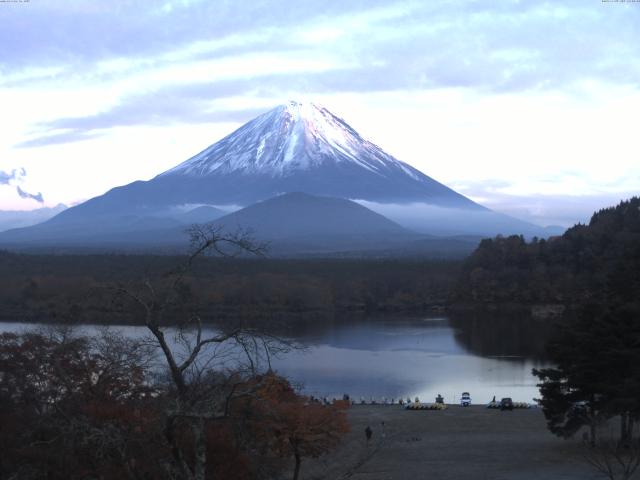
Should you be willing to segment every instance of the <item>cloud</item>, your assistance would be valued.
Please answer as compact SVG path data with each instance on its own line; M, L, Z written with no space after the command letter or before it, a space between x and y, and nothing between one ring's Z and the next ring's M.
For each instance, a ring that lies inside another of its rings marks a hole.
M141 125L161 126L180 123L245 122L264 112L264 109L252 108L233 110L208 110L205 105L198 105L196 99L185 97L160 95L139 96L104 112L84 117L70 117L62 118L37 125L44 134L16 144L17 148L28 148L81 141L91 139L101 135L101 132L111 128ZM66 130L62 133L52 134L48 132Z
M229 97L282 97L292 94L324 94L461 87L496 92L507 92L543 89L564 89L575 93L575 83L593 80L637 85L640 74L640 47L635 26L640 19L640 9L570 0L561 4L508 1L493 4L459 1L440 2L388 1L318 2L307 0L291 3L284 0L245 2L166 1L160 5L153 1L122 2L116 16L109 8L84 0L70 4L30 6L30 22L12 22L9 8L0 12L0 21L6 16L0 42L16 46L0 60L0 84L16 87L33 85L91 85L118 90L115 101L93 114L48 120L33 137L15 145L24 148L88 140L102 133L95 131L121 126L183 124L250 120L249 111L234 112L212 105L214 99Z
M5 172L0 170L0 185L5 185L15 178L15 170L10 173Z
M347 14L357 15L372 8L384 7L387 2L380 0L355 0L344 5L338 2L325 2L319 4L313 0L305 0L292 3L283 0L246 2L183 2L177 9L178 2L167 2L160 9L156 0L124 1L118 3L118 8L85 0L61 4L40 4L30 9L28 22L20 21L25 12L6 9L0 12L3 28L0 32L0 41L7 42L22 39L0 62L12 66L54 63L92 63L97 60L106 60L125 57L146 57L162 54L200 41L222 39L236 35L250 37L253 32L270 29L284 39L291 28L319 16L326 18Z
M263 109L216 110L208 111L206 107L197 108L194 101L186 101L182 98L153 96L139 98L117 106L108 111L86 117L64 118L52 121L44 126L54 129L63 129L86 130L105 129L120 126L143 125L165 125L173 123L241 122L246 122L260 113L264 113Z
M44 201L42 193L40 192L36 194L32 194L25 191L20 188L20 186L16 186L16 189L18 194L21 198L28 199L32 199L40 203L44 203Z
M637 192L622 192L580 196L562 195L510 195L495 193L482 199L474 197L472 199L481 203L493 211L543 227L556 226L567 228L579 223L588 223L593 213L601 209L616 205L621 201L637 196ZM477 223L474 227L480 229L483 221L496 221L486 218L486 211L470 215L468 211L445 208L424 204L401 205L385 204L356 200L362 205L390 218L406 227L420 231L424 226L425 219L429 219L431 228L444 228L453 220L465 221L469 222L475 216Z
M483 198L471 197L475 200L494 210L543 226L554 225L569 227L577 223L587 223L595 211L618 204L620 201L628 199L637 194L637 192L604 193L583 195L511 195L498 192L488 193Z
M38 124L37 128L42 134L16 145L21 148L36 147L52 144L81 141L99 134L94 131L124 126L147 125L159 125L224 122L245 122L266 111L266 108L254 108L226 109L215 105L215 99L246 95L251 92L255 95L277 96L282 93L283 77L289 91L302 90L326 91L338 86L345 90L358 90L363 87L362 82L357 76L344 74L336 77L323 73L302 75L269 75L265 77L234 80L216 81L193 85L188 84L163 88L149 93L131 95L122 99L120 103L104 111L82 117L64 117ZM380 86L389 86L389 82L383 81L370 84L370 88L375 89ZM64 133L51 133L64 130Z
M11 170L11 172L7 172L0 170L0 185L10 185L14 183L23 181L27 174L25 168L20 168ZM21 198L26 199L32 199L40 203L44 203L44 201L42 193L34 194L29 193L25 191L18 185L16 185L16 191Z
M26 176L26 172L24 168L18 169L13 169L10 173L0 170L0 185L7 185L11 182L15 180L19 180Z
M640 10L632 5L611 5L573 0L560 3L507 1L490 3L458 1L440 2L395 2L377 1L327 2L274 0L270 2L166 2L160 9L155 2L123 2L116 15L111 9L83 1L66 4L31 7L28 23L11 20L11 15L24 15L4 9L0 16L8 16L0 35L0 42L15 45L0 61L0 70L12 73L37 64L43 69L65 65L57 75L79 75L94 81L100 77L124 78L148 69L172 66L177 68L194 61L250 54L284 56L296 51L307 50L311 56L326 55L360 61L362 69L352 74L366 84L386 77L399 88L408 85L412 88L467 87L506 91L546 88L572 88L573 83L589 78L608 82L637 84L640 68L640 44L635 27L640 19ZM251 77L263 77L270 70L256 64Z
M80 129L72 129L74 130L56 134L49 134L35 137L31 139L16 144L15 147L20 148L28 148L59 144L69 143L74 142L92 139L100 136L100 133L84 131Z
M482 179L480 180L468 180L463 183L453 183L450 185L452 189L458 190L466 194L478 196L483 196L487 194L494 193L513 186L513 182L502 179Z
M125 126L146 125L160 126L180 123L185 124L223 122L246 122L275 105L265 108L248 108L230 109L217 106L215 99L250 95L281 98L283 102L290 98L282 98L292 92L314 91L319 93L333 91L337 89L345 91L384 90L393 87L393 80L381 70L374 80L368 81L348 71L344 71L339 74L334 72L282 75L267 75L262 77L231 80L215 81L199 84L187 84L161 88L149 93L131 95L122 99L120 103L104 111L82 117L63 117L36 125L41 134L15 146L22 148L37 147L45 145L81 141L99 134L95 131ZM64 133L55 133L63 129Z

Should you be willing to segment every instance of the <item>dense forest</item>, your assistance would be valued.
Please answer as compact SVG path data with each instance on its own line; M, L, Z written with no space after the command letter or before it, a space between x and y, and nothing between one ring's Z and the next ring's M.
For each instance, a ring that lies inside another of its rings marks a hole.
M540 241L503 250L508 256L492 274L501 282L507 279L494 274L518 266L521 275L511 277L523 294L534 296L536 286L546 268L548 287L559 289L554 300L566 302L567 307L547 345L547 350L552 367L533 371L540 381L541 405L551 432L562 437L570 437L581 431L590 440L587 455L592 465L611 478L630 478L640 465L640 443L636 426L640 420L640 288L640 198L633 198L616 206L596 212L588 225L578 225L559 238L540 246ZM611 429L613 418L619 426L618 439L607 438L606 431ZM486 242L483 249L496 252L494 246ZM506 285L499 282L499 294L504 295ZM544 301L550 298L541 295L537 300ZM610 476L618 469L622 476ZM548 275L552 270L557 276ZM528 264L528 271L522 266Z
M527 243L522 236L499 237L483 240L477 249L464 263L461 276L453 296L456 301L476 304L481 303L555 304L576 305L589 301L596 302L609 301L613 295L620 302L631 301L640 289L640 198L635 197L616 206L598 211L592 217L588 225L579 224L567 230L562 236L552 237L547 240L535 238Z
M417 259L271 259L265 257L245 258L203 258L190 271L184 282L185 296L210 318L270 318L287 314L339 312L355 312L422 311L451 304L492 305L538 305L542 304L575 305L615 295L623 300L632 298L640 285L640 199L635 198L595 213L588 225L577 224L560 237L527 241L521 236L499 237L483 240L475 252L463 262ZM119 283L161 278L184 261L184 257L151 255L28 255L0 251L0 320L9 321L127 323L127 315L114 314L109 287Z
M461 275L451 296L456 301L475 305L534 304L554 304L563 306L562 315L552 323L555 327L546 346L548 361L554 366L533 371L538 378L541 396L539 401L551 432L562 437L570 437L583 430L591 448L586 454L594 467L603 472L620 468L631 473L640 466L640 446L635 427L640 420L640 235L640 198L635 197L616 206L595 212L588 225L579 224L569 229L561 236L527 242L522 236L499 237L483 240L477 250L462 264ZM620 426L618 439L612 440L600 432L614 417ZM616 461L616 468L607 470Z
M261 258L222 258L209 257L199 259L184 279L184 294L199 311L206 312L206 319L235 317L265 319L287 314L341 312L418 311L445 304L450 290L459 272L460 262L427 260L392 260L318 259L292 260ZM115 315L111 303L113 285L135 282L145 278L159 280L185 261L184 257L129 255L31 255L0 252L0 321L127 323L127 312Z

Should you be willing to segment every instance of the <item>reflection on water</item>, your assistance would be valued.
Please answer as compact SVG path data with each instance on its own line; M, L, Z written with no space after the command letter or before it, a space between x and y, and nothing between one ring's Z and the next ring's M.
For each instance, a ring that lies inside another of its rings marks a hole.
M456 339L470 352L480 356L523 357L533 359L542 359L546 358L545 343L553 329L553 323L547 319L543 320L519 316L515 313L493 312L489 315L485 312L470 311L465 313L451 314L450 319L450 325L454 328Z
M531 368L544 366L544 340L549 328L528 319L493 316L489 318L476 315L459 315L449 318L407 318L387 317L365 320L333 322L329 325L307 324L307 328L298 327L292 336L309 347L303 351L295 351L273 361L274 368L308 393L318 396L339 397L346 392L353 398L402 398L419 396L423 400L432 401L439 392L447 402L458 402L462 391L470 391L474 403L486 403L493 397L511 397L515 400L530 402L539 395ZM146 332L142 327L118 326L126 335L139 336ZM0 331L22 329L23 324L0 324ZM84 333L90 333L95 327L83 326Z
M345 392L356 398L363 396L368 400L371 396L393 398L418 396L424 400L432 401L439 392L447 402L458 402L462 391L471 391L473 403L487 403L494 395L498 398L509 396L515 400L531 402L539 393L536 387L536 380L531 374L532 368L544 366L544 337L548 328L530 326L530 319L510 320L465 315L452 318L434 318L410 319L388 318L335 325L328 331L300 335L299 339L311 346L307 352L295 352L273 363L279 372L302 384L305 391L315 395L340 396Z

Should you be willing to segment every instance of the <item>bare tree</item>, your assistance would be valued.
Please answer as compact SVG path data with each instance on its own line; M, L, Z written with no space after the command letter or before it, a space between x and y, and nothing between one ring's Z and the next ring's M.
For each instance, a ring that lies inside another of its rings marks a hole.
M206 468L207 462L206 427L210 422L225 418L229 413L229 406L232 399L253 394L260 386L254 382L245 381L263 367L270 369L270 356L287 350L292 345L276 337L242 325L223 328L205 329L200 314L185 301L186 289L185 277L197 259L211 253L225 257L245 254L260 255L264 254L265 246L254 242L249 233L243 230L229 235L221 227L201 225L190 228L191 252L183 264L158 279L143 278L140 282L116 285L114 289L119 298L128 300L137 313L137 318L147 329L161 352L173 386L174 394L167 407L164 434L171 451L172 465L167 466L171 477L192 480L204 480L207 476ZM193 448L192 458L188 459L179 437L185 426L191 433ZM165 316L169 313L178 316L176 325L168 328Z
M610 480L630 480L634 475L640 466L640 442L636 440L626 444L611 439L607 440L601 440L594 446L585 443L583 455L584 460L598 472Z

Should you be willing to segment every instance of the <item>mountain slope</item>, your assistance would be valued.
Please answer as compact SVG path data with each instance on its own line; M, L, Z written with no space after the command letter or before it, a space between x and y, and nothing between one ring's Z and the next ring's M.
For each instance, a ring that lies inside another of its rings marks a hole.
M303 193L288 193L255 204L217 219L212 224L230 233L240 230L248 230L257 242L267 242L269 246L267 254L273 257L306 257L311 256L334 257L404 257L459 258L468 255L478 243L479 238L445 238L415 233L353 201L339 198L314 196ZM114 218L105 223L104 219L80 225L61 225L49 222L30 229L18 229L0 234L0 245L17 250L32 251L83 252L110 251L172 253L184 252L188 245L186 225L176 220L131 215ZM206 208L198 212L207 217L213 212Z
M59 204L56 206L51 208L45 207L27 211L0 211L0 232L11 229L25 227L37 224L46 221L59 213L67 209L67 205Z
M269 245L269 255L281 255L292 256L334 253L350 256L385 252L385 257L399 252L410 255L429 255L437 250L438 257L443 250L440 243L427 243L433 237L417 234L406 229L384 217L352 201L340 198L315 196L304 193L296 192L281 195L247 207L217 220L215 224L230 232L240 229L249 230L257 241L267 241ZM462 250L457 248L457 252L469 253L475 244L465 244Z
M204 205L190 210L180 215L176 215L176 219L186 224L203 223L211 222L225 215L223 210L213 207Z
M343 121L325 109L312 104L290 102L258 117L188 160L148 181L139 181L113 189L80 205L57 217L54 221L61 222L97 215L106 215L125 211L143 215L156 214L157 210L185 204L234 205L244 206L287 192L300 191L312 194L378 202L422 202L435 205L481 211L486 209L386 153L372 143L364 139Z
M295 192L278 196L255 204L220 218L216 222L228 229L239 228L250 228L260 238L271 240L304 237L319 237L360 235L413 236L416 235L382 216L354 202L339 198L314 196L305 193Z
M158 184L202 180L221 189L210 202L232 201L242 204L267 198L282 192L301 191L313 194L374 201L394 201L403 202L416 201L475 209L483 208L403 162L394 158L363 138L345 122L324 108L311 104L290 102L260 116L195 156L152 180ZM232 192L216 181L226 177L234 187L240 187L241 192Z

